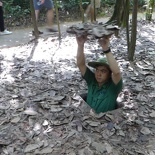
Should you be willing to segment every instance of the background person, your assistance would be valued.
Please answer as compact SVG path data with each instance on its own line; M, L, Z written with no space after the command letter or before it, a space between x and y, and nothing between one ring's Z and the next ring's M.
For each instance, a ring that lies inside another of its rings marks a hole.
M54 5L52 0L33 0L35 12L37 22L38 20L40 11L43 7L47 9L47 24L48 26L47 31L52 32L56 32L57 30L53 28L53 23L54 15L53 11Z
M88 91L87 95L86 102L95 112L96 113L104 112L116 109L117 105L116 98L117 100L118 95L122 89L122 79L120 71L118 64L111 51L109 47L109 37L99 39L99 43L103 50L106 57L101 58L96 61L88 62L88 66L95 68L95 72L92 72L87 66L85 62L84 46L86 39L87 41L87 36L77 36L76 38L78 46L77 51L77 65L82 75L86 82L88 87Z
M3 9L3 4L0 0L0 35L8 35L13 33L11 32L6 29L5 30L4 22Z
M100 9L101 0L95 0L95 6L96 10L94 10L94 0L91 0L91 2L88 6L85 12L84 16L85 22L87 22L89 15L91 18L91 22L95 21L94 20L94 12L96 12L99 7Z

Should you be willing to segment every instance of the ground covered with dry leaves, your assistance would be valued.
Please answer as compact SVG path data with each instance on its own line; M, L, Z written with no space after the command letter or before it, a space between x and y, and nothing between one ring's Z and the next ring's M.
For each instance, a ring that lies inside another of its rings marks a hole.
M120 31L120 38L112 37L111 42L112 51L119 63L124 81L124 88L117 101L124 104L124 107L113 111L96 115L92 113L90 109L78 96L78 94L85 92L87 89L85 84L76 65L76 43L75 36L64 33L60 42L57 36L50 36L46 38L40 38L37 42L33 41L25 45L9 48L0 49L0 154L3 155L95 155L155 155L155 45L155 28L154 23L147 23L144 21L138 21L137 42L135 55L135 59L132 63L127 60L127 49L124 29ZM101 56L101 52L96 39L89 37L85 47L86 61L94 60Z

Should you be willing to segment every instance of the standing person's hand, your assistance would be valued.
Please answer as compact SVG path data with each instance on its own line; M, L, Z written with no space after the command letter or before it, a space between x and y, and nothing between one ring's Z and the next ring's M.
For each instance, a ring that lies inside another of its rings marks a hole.
M102 50L106 50L105 51L109 49L110 39L111 36L106 36L106 37L99 39L99 42L100 46L104 49Z
M3 6L3 4L0 0L0 6Z
M40 1L42 5L45 1L46 0L40 0Z
M83 35L79 36L76 35L76 38L78 46L83 46L85 42L87 39L87 35Z

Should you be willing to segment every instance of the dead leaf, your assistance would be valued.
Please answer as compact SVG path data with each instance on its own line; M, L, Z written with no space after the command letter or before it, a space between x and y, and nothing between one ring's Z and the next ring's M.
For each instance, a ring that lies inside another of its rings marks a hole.
M34 108L30 108L26 109L23 113L29 115L37 115L38 113L37 112L32 109Z

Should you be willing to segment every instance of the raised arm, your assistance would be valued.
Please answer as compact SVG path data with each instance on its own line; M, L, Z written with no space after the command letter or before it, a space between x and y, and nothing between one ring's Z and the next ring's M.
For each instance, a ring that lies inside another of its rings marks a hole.
M87 36L76 36L77 44L78 44L77 51L77 58L76 56L77 60L77 65L82 75L83 77L86 71L86 67L87 69L85 62L84 48L84 44L87 39Z
M107 53L105 53L105 54L111 70L112 72L112 79L115 84L119 84L118 83L121 79L121 75L120 70L118 64L111 51ZM106 38L99 39L99 43L101 46L104 52L105 51L109 51L109 38L111 37L104 37Z
M45 1L46 0L40 0L40 1L42 5Z

